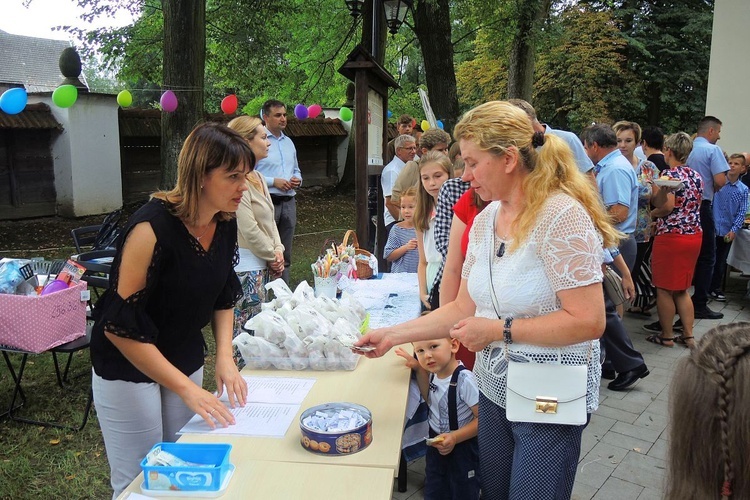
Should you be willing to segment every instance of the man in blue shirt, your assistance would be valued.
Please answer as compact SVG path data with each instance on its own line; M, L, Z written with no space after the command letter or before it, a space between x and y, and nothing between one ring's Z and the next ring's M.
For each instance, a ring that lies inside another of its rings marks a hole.
M716 243L716 261L713 273L710 296L715 300L722 302L726 301L722 288L726 270L726 260L733 241L738 231L742 228L747 210L748 204L748 187L739 179L746 171L745 158L743 154L731 154L729 162L730 169L727 175L727 183L715 193L713 203L713 214L715 223Z
M548 125L539 122L535 110L531 104L522 99L510 99L508 102L523 110L531 120L534 131L557 136L561 138L568 144L571 149L580 172L586 174L593 175L593 171L594 165L584 149L581 141L574 133L562 130L553 129Z
M620 244L619 250L632 273L637 251L637 245L633 236L636 227L638 192L638 183L634 169L630 163L622 154L617 147L617 138L613 129L609 125L597 124L589 127L583 131L584 148L589 157L595 165L594 170L596 180L603 202L617 229L629 237Z
M265 178L274 206L274 214L281 241L284 246L284 270L282 274L284 281L289 282L289 268L291 261L292 242L296 223L296 189L301 185L302 179L301 172L298 164L296 148L290 138L283 133L287 123L287 117L286 108L283 102L276 100L268 100L263 104L262 115L268 134L268 139L271 143L267 158L260 160L255 167Z
M620 245L619 250L631 273L636 259L637 245L633 235L636 225L638 194L638 183L633 167L617 148L617 138L613 129L607 125L597 124L589 127L582 132L583 147L591 161L595 164L594 171L603 202L617 229L626 234L627 238ZM615 378L608 386L610 390L621 391L627 389L640 379L648 375L649 371L641 354L634 348L613 302L605 293L606 328L600 340L606 356L603 372L603 378ZM613 371L617 373L615 377Z
M702 203L700 209L700 216L703 233L701 249L696 264L693 281L694 289L692 298L696 319L723 319L723 313L711 310L707 305L711 285L716 253L715 230L712 207L713 193L722 188L726 182L726 172L730 169L720 147L716 146L716 142L720 139L721 121L714 116L706 116L699 121L697 135L693 143L693 149L687 160L687 166L697 171L701 176L703 183Z

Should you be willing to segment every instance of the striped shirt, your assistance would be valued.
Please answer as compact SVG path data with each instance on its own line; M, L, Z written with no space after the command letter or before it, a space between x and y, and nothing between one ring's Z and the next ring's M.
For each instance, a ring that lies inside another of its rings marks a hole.
M747 186L739 180L733 182L729 181L718 191L714 194L713 205L713 214L717 237L722 237L730 232L737 233L741 228L743 224L748 205L748 198L749 190Z
M414 228L401 228L399 224L395 224L390 231L383 255L386 259L393 251L409 242L410 239L416 238L416 233ZM391 263L391 273L400 273L405 272L412 273L416 273L419 261L419 257L418 248L406 251L402 256Z

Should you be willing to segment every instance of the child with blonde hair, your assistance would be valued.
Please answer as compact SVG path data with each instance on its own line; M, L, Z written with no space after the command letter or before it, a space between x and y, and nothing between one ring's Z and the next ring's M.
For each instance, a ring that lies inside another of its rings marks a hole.
M460 344L456 339L440 338L412 343L416 358L400 347L395 353L406 360L406 366L415 371L420 393L429 406L429 435L426 461L424 498L431 499L473 500L479 498L479 467L477 438L479 391L473 373L455 358Z
M416 207L416 187L411 187L401 194L400 200L401 216L403 220L395 224L389 233L383 256L387 261L391 262L391 273L407 272L416 274L419 261L419 254L417 248L417 242L413 219L414 212Z
M429 300L431 290L442 260L442 256L436 248L434 234L434 220L437 201L440 188L445 181L453 177L453 167L449 158L441 152L435 151L430 151L420 158L420 182L418 187L415 212L413 216L419 254L418 276L420 297L425 310L431 310L439 304L439 294L433 294L434 299L431 304Z

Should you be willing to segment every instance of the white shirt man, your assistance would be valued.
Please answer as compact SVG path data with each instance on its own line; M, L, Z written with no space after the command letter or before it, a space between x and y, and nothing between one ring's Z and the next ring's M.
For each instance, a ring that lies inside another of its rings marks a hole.
M416 154L417 149L415 139L410 135L402 134L395 139L395 155L391 162L385 167L381 175L381 185L385 202L384 219L385 226L388 227L398 220L400 208L391 203L391 197L393 186L399 174L407 162L413 160Z

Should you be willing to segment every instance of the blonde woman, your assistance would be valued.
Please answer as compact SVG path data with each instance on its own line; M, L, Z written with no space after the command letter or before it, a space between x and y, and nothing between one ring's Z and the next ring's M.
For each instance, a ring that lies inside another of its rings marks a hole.
M274 207L264 177L258 171L252 171L247 176L248 190L244 193L237 212L238 244L240 251L240 261L236 269L242 285L243 296L235 308L235 317L234 336L238 335L245 322L260 311L266 296L265 285L269 280L280 277L284 269L283 247L274 218ZM265 127L259 117L241 116L230 121L228 126L245 138L258 161L267 157L270 145Z
M656 302L655 288L651 282L650 256L652 241L651 199L655 192L653 182L658 176L657 168L652 162L638 158L635 154L635 149L641 142L641 128L636 122L620 121L612 125L616 135L618 148L624 157L630 162L634 169L638 183L638 206L636 224L634 235L637 246L637 253L632 272L637 289L637 297L627 312L647 316L651 316L650 309L654 307Z
M497 101L484 104L466 113L455 129L454 136L459 140L466 167L463 177L483 200L493 201L475 217L457 298L428 315L405 323L369 332L357 343L376 346L368 357L382 356L394 345L442 336L455 338L477 354L474 370L480 390L479 425L480 474L484 498L569 498L573 485L584 426L510 422L506 416L506 351L515 358L544 363L588 365L586 408L589 414L597 409L600 372L598 339L605 328L605 309L602 288L602 247L617 246L622 235L611 226L594 185L579 171L569 147L561 138L534 133L527 115L509 102Z

